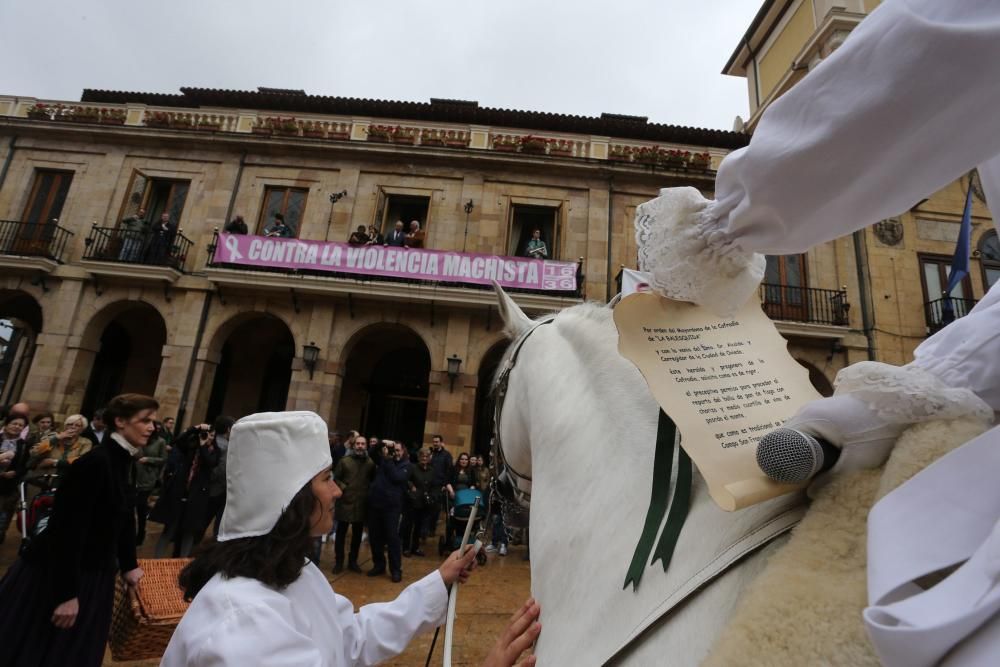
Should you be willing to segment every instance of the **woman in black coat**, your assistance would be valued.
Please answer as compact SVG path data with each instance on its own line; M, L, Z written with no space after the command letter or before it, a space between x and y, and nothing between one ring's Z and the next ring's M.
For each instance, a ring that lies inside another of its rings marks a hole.
M200 542L208 519L209 511L209 487L212 469L218 464L219 450L214 444L214 433L209 425L202 424L186 430L176 441L171 455L175 465L172 476L165 481L163 491L149 516L149 520L164 524L164 529L155 548L155 558L163 558L169 543L174 542L173 557L187 557L196 542Z
M0 664L47 667L70 665L84 667L101 665L110 628L116 575L119 571L130 585L135 585L144 574L137 564L135 550L135 469L134 458L152 435L158 404L152 397L128 393L111 399L105 414L112 433L105 445L91 450L70 466L55 496L54 508L46 528L32 542L0 582Z

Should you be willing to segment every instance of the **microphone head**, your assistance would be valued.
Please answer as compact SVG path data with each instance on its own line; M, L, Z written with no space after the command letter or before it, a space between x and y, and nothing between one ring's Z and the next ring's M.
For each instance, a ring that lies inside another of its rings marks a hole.
M756 453L757 464L767 477L779 483L796 484L807 481L821 468L824 458L822 449L818 441L810 435L788 428L779 428L764 435L759 441Z

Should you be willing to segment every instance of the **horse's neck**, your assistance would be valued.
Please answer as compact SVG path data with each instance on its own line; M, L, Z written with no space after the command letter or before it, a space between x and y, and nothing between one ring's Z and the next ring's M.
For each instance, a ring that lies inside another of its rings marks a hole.
M504 439L517 446L524 437L530 443L532 486L530 539L533 593L543 607L545 627L537 647L539 659L549 664L568 664L586 654L586 664L603 662L645 623L657 616L664 601L690 580L732 540L759 520L753 511L727 515L712 504L699 474L695 476L689 520L668 573L658 564L647 566L638 590L623 590L625 577L642 529L650 500L658 407L637 370L616 352L617 337L611 317L565 322L539 329L523 349L517 373L512 374L510 397L516 404L504 407ZM723 616L697 619L707 642L725 620ZM674 644L675 657L681 658L685 650L704 651L704 646L690 640L688 647ZM691 628L674 623L671 628L691 632ZM682 659L674 664L695 664Z

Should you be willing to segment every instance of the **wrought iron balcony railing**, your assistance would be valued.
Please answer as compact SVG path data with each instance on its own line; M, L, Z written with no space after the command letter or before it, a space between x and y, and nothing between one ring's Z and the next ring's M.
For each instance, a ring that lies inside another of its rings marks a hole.
M0 222L0 255L40 257L62 263L62 257L66 247L73 233L58 225L56 220L43 224L4 220Z
M186 237L178 230L167 233L158 233L154 231L143 231L93 226L85 244L84 260L167 267L184 272L186 259L192 247L192 241Z
M849 325L849 313L850 305L847 301L846 291L801 287L764 283L759 286L763 309L770 318L777 320L844 326Z
M942 297L942 298L924 303L925 317L928 335L935 333L953 321L968 314L976 304L978 300L953 297Z

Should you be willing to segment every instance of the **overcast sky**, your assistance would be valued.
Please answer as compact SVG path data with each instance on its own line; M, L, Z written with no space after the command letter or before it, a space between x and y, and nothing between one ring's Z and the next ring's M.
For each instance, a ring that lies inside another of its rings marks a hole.
M608 112L648 116L651 121L731 130L735 115L747 116L746 80L719 73L761 4L761 0L507 0L489 3L472 0L162 0L155 2L112 0L0 0L0 31L4 41L0 93L77 101L83 88L172 93L182 86L253 90L260 86L303 89L311 94L417 101L438 97L477 100L483 106L590 115Z

